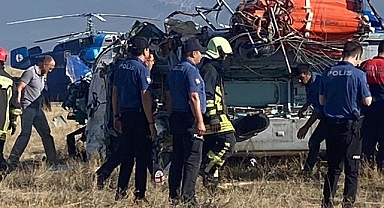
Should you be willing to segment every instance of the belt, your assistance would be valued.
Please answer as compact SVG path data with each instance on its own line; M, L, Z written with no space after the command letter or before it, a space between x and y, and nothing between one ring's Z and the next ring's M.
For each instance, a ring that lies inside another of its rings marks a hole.
M349 121L356 121L356 119L344 118L328 118L330 117L326 118L326 121L330 121L330 122L339 124L340 123L345 123Z
M144 112L144 109L140 107L141 108L120 108L122 112Z

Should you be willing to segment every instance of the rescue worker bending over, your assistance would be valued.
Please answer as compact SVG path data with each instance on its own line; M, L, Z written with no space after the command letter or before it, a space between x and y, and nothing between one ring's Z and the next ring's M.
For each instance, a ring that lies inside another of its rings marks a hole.
M363 144L363 148L362 150L364 155L370 164L373 165L375 160L374 156L376 144L379 143L378 155L376 159L379 171L383 171L384 159L384 107L384 76L383 78L384 70L384 40L380 42L378 49L378 55L372 59L366 61L362 63L360 67L366 74L367 80L373 99L372 105L368 107L364 107L362 110L365 117L362 128Z
M365 73L355 67L359 62L363 53L363 49L360 43L349 41L344 46L342 55L343 59L336 65L325 71L322 76L320 84L319 100L320 104L324 106L324 113L326 121L326 152L328 160L328 172L325 180L323 193L324 197L322 204L323 207L333 207L333 199L336 194L338 180L344 165L345 177L343 200L342 204L344 208L352 208L356 198L362 145L362 141L360 137L360 133L363 117L361 113L361 103L368 106L372 103L372 98L368 86Z
M195 197L195 186L199 171L202 158L203 136L205 132L205 127L202 114L205 113L205 108L206 100L204 89L204 81L201 77L196 64L200 63L202 56L201 52L204 52L206 49L202 47L196 38L190 38L185 44L183 48L183 60L172 69L168 73L166 84L166 102L167 110L170 114L169 119L170 130L173 137L172 145L173 149L169 177L169 192L171 203L175 205L181 201L188 204L196 205L197 201Z
M315 130L311 136L308 143L309 148L309 152L305 164L304 168L301 172L306 176L311 176L313 168L316 162L320 147L321 142L324 141L325 137L326 128L325 127L325 121L323 118L323 108L319 102L319 91L321 76L321 74L315 72L311 72L308 65L303 64L298 66L296 70L296 76L303 85L305 86L307 103L299 110L298 116L301 118L305 117L303 114L311 104L313 108L313 111L310 117L307 121L304 126L300 128L297 134L298 139L304 139L309 129L318 118L320 120Z
M236 140L234 133L234 128L231 123L226 114L226 108L224 99L223 76L223 72L222 63L225 59L227 55L232 53L232 49L229 42L224 37L214 37L208 42L206 56L203 60L200 72L205 84L205 90L207 102L206 105L206 112L203 116L206 129L206 132L204 136L203 157L200 173L203 174L203 179L204 185L209 185L208 182L212 181L216 186L218 183L219 169L232 154Z
M11 129L11 135L14 135L17 126L16 122L17 116L21 115L21 109L17 103L16 99L13 95L15 91L14 88L13 78L5 71L4 65L7 59L7 53L5 49L0 48L0 172L6 171L7 167L7 163L3 156L3 152L7 133Z

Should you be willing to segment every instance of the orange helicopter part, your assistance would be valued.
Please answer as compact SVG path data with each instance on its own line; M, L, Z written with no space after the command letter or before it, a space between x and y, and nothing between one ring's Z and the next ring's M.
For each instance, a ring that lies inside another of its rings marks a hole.
M288 10L284 15L275 14L278 21L289 21L290 27L311 39L321 41L343 41L351 38L358 33L361 22L360 16L357 12L361 6L358 0L286 0L284 6L280 6ZM267 8L272 7L277 3L273 0L269 1L269 6L266 0L260 0L253 6L248 5L243 11L250 13L255 17L267 19L271 19L271 16Z

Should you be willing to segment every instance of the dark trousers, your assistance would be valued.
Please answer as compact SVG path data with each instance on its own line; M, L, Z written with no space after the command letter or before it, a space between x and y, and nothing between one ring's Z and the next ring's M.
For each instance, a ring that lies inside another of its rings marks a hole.
M57 164L56 151L54 141L54 139L51 134L51 131L44 113L40 107L36 108L32 107L28 107L23 110L21 117L21 132L16 140L12 149L9 157L9 161L13 164L17 164L28 143L29 142L32 130L33 125L39 135L42 139L43 144L47 158L47 162L51 164Z
M311 136L308 143L309 151L305 164L304 170L307 171L312 171L317 159L321 144L325 139L326 135L326 131L327 131L325 119L320 119L320 120L315 130Z
M379 168L381 169L384 162L384 112L379 111L381 110L376 111L370 110L365 112L364 113L365 117L362 128L363 146L362 150L365 157L372 163L375 161L374 154L375 156L375 148L377 143L379 143L379 149L378 154L376 160Z
M343 169L343 163L344 165L345 178L344 187L344 202L354 203L356 197L361 154L362 140L360 135L361 121L354 121L348 120L338 121L327 119L326 124L327 129L326 138L326 150L328 161L328 172L325 180L323 193L325 202L330 202L335 196L337 188L337 183Z
M170 116L169 120L170 124L171 133L173 136L173 149L170 169L169 180L170 198L175 199L181 197L185 202L194 201L195 199L195 187L202 158L202 152L203 140L193 135L193 134L187 130L192 127L194 123L194 118L191 113L173 112Z
M75 136L80 134L82 135L81 139L84 143L86 140L84 134L86 128L85 126L67 135L67 143L68 153L70 158L75 158L77 156L78 152L77 148L76 147L76 140Z
M149 125L146 117L144 111L132 110L127 110L121 109L121 116L122 133L119 139L122 141L119 146L118 152L122 155L116 154L116 156L121 156L121 164L119 173L117 194L121 194L127 191L130 178L135 163L136 161L135 178L135 196L141 198L145 197L146 186L147 182L147 173L148 161L150 160L151 150L151 143ZM114 165L118 164L119 160L115 160Z
M236 141L236 139L233 132L223 132L225 133L221 133L209 135L204 136L204 140L202 153L203 157L201 167L202 171L206 171L205 170L207 166L212 166L212 168L209 168L208 173L212 174L214 173L216 169L220 167L221 166L215 163L211 165L212 159L208 158L208 153L211 151L223 161L224 161L232 155L233 151Z

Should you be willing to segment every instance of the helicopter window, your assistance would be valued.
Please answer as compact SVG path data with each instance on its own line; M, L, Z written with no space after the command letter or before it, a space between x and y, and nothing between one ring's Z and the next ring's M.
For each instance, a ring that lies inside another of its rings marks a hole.
M94 41L93 37L89 37L81 39L80 44L80 45L82 48L85 47L91 46L94 42Z

